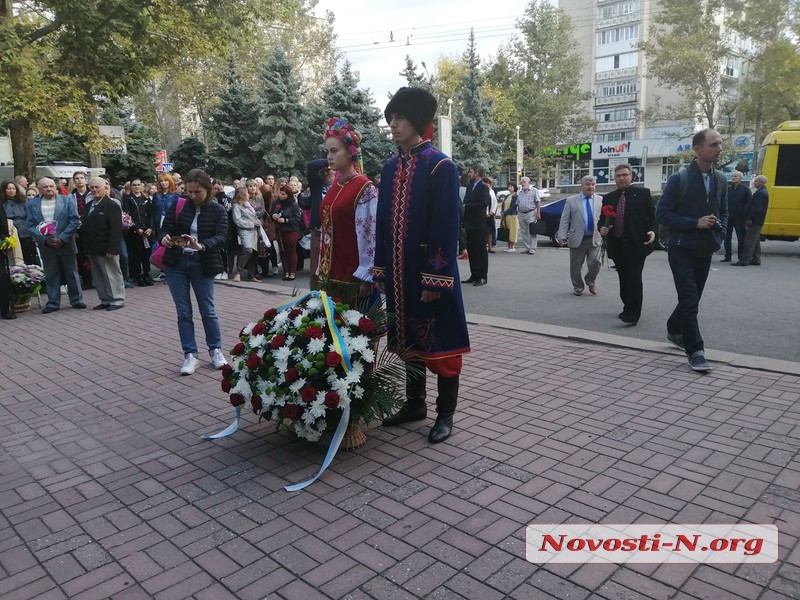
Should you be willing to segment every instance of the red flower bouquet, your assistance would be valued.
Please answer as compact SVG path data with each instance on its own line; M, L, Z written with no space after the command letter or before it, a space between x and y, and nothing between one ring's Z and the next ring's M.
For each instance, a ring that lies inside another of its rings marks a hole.
M601 210L601 216L602 218L601 227L613 228L614 223L617 216L614 206L609 205L604 205ZM607 235L602 237L600 261L601 261L601 266L605 261L607 253Z

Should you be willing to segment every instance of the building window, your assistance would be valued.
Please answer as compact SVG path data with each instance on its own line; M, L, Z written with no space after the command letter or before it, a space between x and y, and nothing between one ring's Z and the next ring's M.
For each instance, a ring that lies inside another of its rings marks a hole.
M635 0L624 0L626 1L600 6L598 10L598 19L603 20L632 14L638 10L638 2Z
M634 67L638 66L639 52L629 52L610 56L600 57L596 59L596 71L599 72L623 68Z
M559 186L580 185L581 178L589 174L590 160L566 160L559 163Z
M599 142L609 142L622 141L626 140L633 139L634 135L634 131L619 131L615 132L611 132L599 134L595 134L594 141Z
M635 41L639 39L639 26L637 23L636 25L632 25L620 27L603 31L597 32L597 45L600 46L628 41Z
M726 65L724 71L725 75L731 77L738 77L739 75L740 61L738 57L733 56L729 56L726 61Z
M634 183L642 183L644 180L644 168L641 164L641 159L637 157L626 157L628 158L603 159L593 160L593 166L592 173L596 178L598 184L614 183L614 174L616 166L620 164L627 163L631 165Z
M621 108L600 110L596 111L596 120L600 122L610 122L626 120L635 118L635 107L630 107L628 108Z
M674 156L662 158L662 175L661 179L662 183L666 183L670 176L678 172L682 166L681 158Z
M596 97L605 97L616 96L626 94L632 94L638 92L638 80L633 79L604 83L596 87Z

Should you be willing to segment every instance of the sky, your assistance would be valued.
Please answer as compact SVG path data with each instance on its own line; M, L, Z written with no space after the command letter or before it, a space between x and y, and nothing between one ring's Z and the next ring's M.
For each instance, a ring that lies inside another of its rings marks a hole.
M496 53L498 46L515 34L515 22L524 12L529 0L500 0L493 3L489 0L402 0L319 0L314 15L322 17L328 9L336 15L335 28L338 45L360 75L361 86L370 89L376 104L382 110L388 101L388 95L407 83L399 74L405 67L405 56L409 54L418 67L424 62L431 73L440 55L459 56L466 50L470 28L474 28L478 53L483 60Z

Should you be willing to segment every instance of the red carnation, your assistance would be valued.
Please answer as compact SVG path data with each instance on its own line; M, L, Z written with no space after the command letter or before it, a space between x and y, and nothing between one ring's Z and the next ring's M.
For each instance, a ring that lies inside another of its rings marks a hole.
M260 335L265 333L266 331L266 326L262 323L258 323L253 327L252 331L252 335Z
M272 308L264 312L264 319L271 321L276 317L278 313L276 309Z
M262 399L258 394L252 396L251 400L251 404L254 411L259 411L263 408Z
M319 326L314 325L308 327L305 332L306 337L313 339L317 339L322 338L324 334L323 329Z
M311 403L315 399L317 394L317 390L311 386L304 386L300 391L300 395L302 400L307 404Z
M279 348L284 345L286 341L286 337L283 335L275 335L272 339L270 344L271 348L275 349Z
M245 349L245 344L240 342L241 343L237 343L231 351L231 355L236 356L242 355L244 353Z
M228 393L230 392L231 388L231 383L229 379L228 378L224 378L221 382L221 388L223 392Z
M299 376L298 369L291 367L286 370L284 374L284 378L286 383L290 384L297 380Z
M325 362L328 367L335 367L340 364L342 359L340 355L336 352L328 352L325 356Z
M249 370L256 370L261 364L261 358L257 353L253 353L248 356L246 361L246 365Z
M294 421L298 419L300 415L300 411L298 406L294 404L286 404L283 409L283 417Z
M339 395L333 391L328 391L325 395L324 402L325 406L330 409L334 409L338 408L340 399Z
M233 367L229 364L225 364L222 369L221 373L222 373L223 377L228 378L232 375L233 371Z
M375 325L373 321L366 317L360 317L358 324L359 328L365 333L373 333L376 329Z
M293 308L289 313L289 318L294 319L302 314L302 310L298 308Z
M244 398L242 394L235 393L230 395L230 403L235 407L239 406L243 404L244 404Z
M602 207L601 212L602 216L609 218L614 218L617 216L614 207L610 205L606 205Z

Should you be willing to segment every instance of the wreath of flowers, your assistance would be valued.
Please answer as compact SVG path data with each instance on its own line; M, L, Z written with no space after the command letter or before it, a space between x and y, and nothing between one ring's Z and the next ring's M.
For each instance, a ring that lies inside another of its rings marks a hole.
M329 426L330 412L350 405L352 420L366 421L378 414L385 414L397 405L397 389L381 384L376 387L386 390L388 394L374 393L379 377L375 377L377 358L373 340L380 332L379 322L343 303L312 293L295 303L267 310L261 319L244 327L239 334L240 341L231 351L232 363L223 367L221 389L229 395L230 402L235 408L249 402L255 413L288 429L303 439L318 441Z
M357 133L353 127L339 117L333 117L328 120L326 131L323 137L323 141L331 137L336 137L342 141L348 153L353 161L359 161L361 152L360 149L360 144Z

